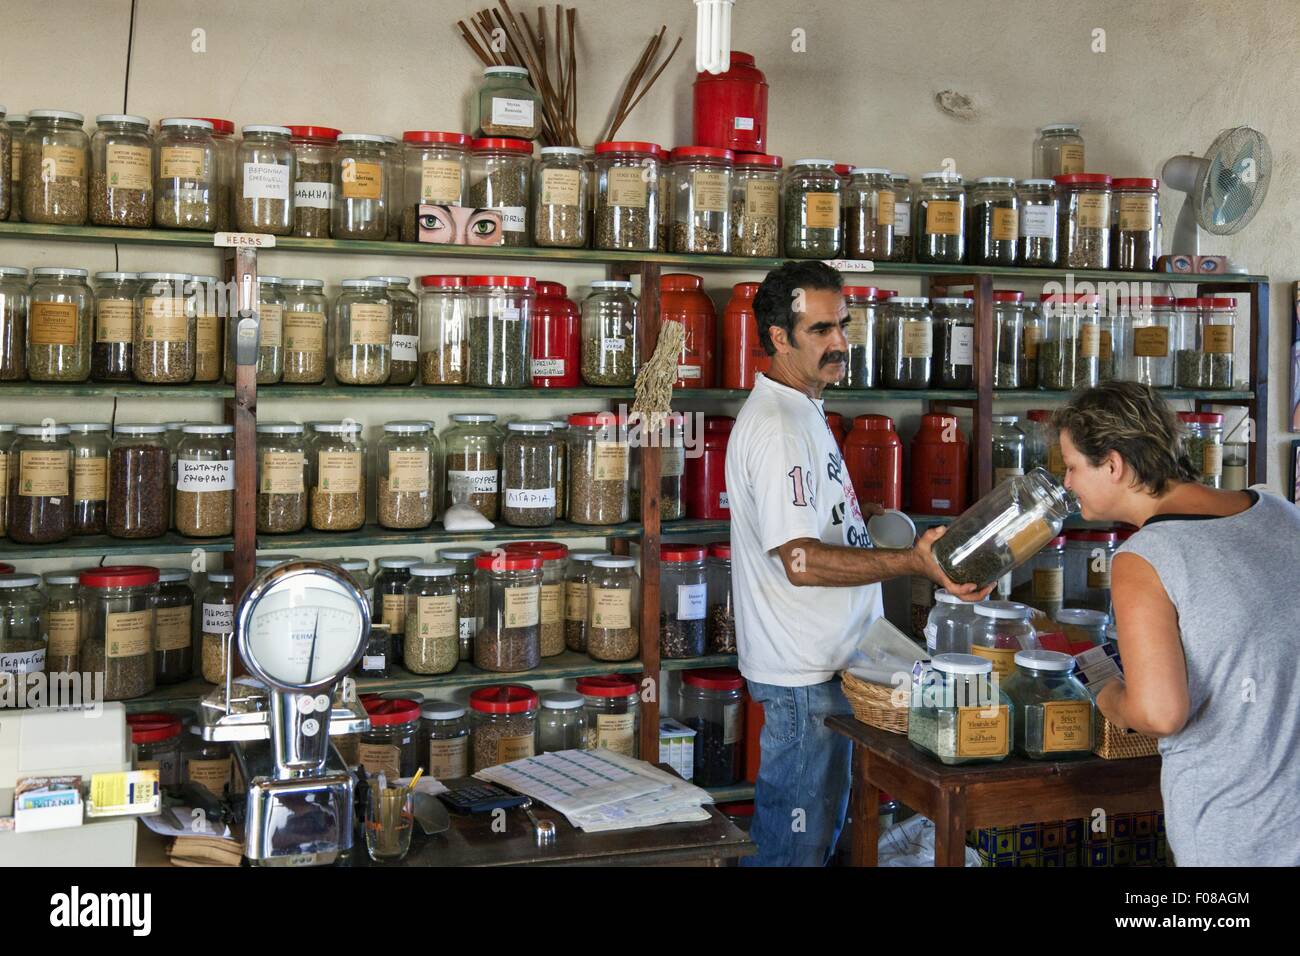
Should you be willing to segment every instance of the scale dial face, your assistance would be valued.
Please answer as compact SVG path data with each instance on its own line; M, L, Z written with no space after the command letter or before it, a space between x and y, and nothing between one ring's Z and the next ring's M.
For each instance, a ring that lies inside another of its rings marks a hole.
M363 595L342 573L317 562L295 562L275 567L252 587L239 612L240 652L252 672L275 686L293 689L315 687L333 683L352 669L364 648L370 626Z

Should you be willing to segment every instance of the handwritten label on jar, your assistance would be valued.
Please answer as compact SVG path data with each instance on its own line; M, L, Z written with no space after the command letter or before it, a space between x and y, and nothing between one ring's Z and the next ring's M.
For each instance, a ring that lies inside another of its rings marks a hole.
M933 327L931 322L911 321L904 321L902 325L902 357L909 359L923 359L933 357Z
M290 194L290 168L289 164L267 163L243 163L243 195L244 199L279 201L288 202Z
M473 640L477 624L476 617L459 617L459 630L458 634L460 643L464 645Z
M46 670L46 647L41 647L28 651L0 653L0 673L6 672L12 674L41 673Z
M421 162L421 175L420 198L423 202L439 204L459 204L462 199L463 166L458 162L450 160L426 159Z
M1086 751L1091 749L1092 706L1087 700L1072 701L1045 701L1042 705L1042 736L1044 752Z
M403 361L414 362L418 361L418 346L419 340L418 336L394 334L391 338L391 361Z
M163 298L151 298L142 299L141 310L141 338L148 342L173 342L184 343L188 341L189 327L184 300L169 297Z
M1052 239L1056 237L1057 222L1055 206L1044 204L1027 204L1020 208L1019 233L1027 239Z
M1003 481L1012 477L1023 476L1024 472L1022 468L1013 467L994 468L994 485L999 484Z
M198 147L162 147L159 157L160 179L198 180L204 179L205 159L205 150Z
M177 470L176 490L182 492L200 493L205 492L232 491L235 489L235 464L233 460L211 460L205 461L178 459L176 464Z
M519 586L504 588L504 628L516 628L537 626L540 619L540 586Z
M51 145L42 145L42 181L47 182L53 179L84 179L86 174L86 152L79 147Z
M474 470L470 471L448 471L447 476L451 501L463 502L472 495L496 494L498 490L498 472L494 470Z
M267 494L300 494L304 492L304 457L302 452L268 452L262 454L260 462L260 492Z
M80 635L80 613L76 610L50 612L47 616L48 650L50 657L70 657L78 654Z
M61 497L69 494L69 475L70 451L20 451L18 467L19 495L26 497Z
M357 494L361 489L363 461L361 452L345 452L323 451L318 453L317 464L317 488L321 493L338 494Z
M995 241L1016 241L1018 237L1018 221L1017 210L1010 208L994 207L991 211L991 238Z
M540 596L540 620L543 625L559 623L563 619L562 608L563 586L559 584L542 585Z
M605 749L631 757L634 752L635 714L596 714L595 747Z
M684 462L685 458L684 447L667 447L660 450L660 467L661 477L677 477L684 474Z
M133 304L128 300L101 299L96 306L96 343L116 343L131 342L133 333Z
M505 504L506 508L523 509L548 509L556 507L556 490L552 487L539 489L505 489Z
M535 105L531 99L519 99L503 97L493 97L491 103L492 125L514 127L525 130L530 129L534 126Z
M1060 169L1060 174L1064 175L1084 172L1085 168L1084 163L1084 144L1062 144L1059 149Z
M926 202L925 233L929 235L939 235L956 236L961 234L961 205L958 201L936 200Z
M1202 475L1206 478L1217 478L1222 476L1223 468L1223 445L1208 442L1203 446L1202 463Z
M1105 193L1082 193L1077 196L1077 220L1079 228L1092 229L1108 228L1110 224L1110 196Z
M153 651L153 610L130 612L111 612L106 615L105 632L106 656L111 659L140 656Z
M399 746L386 744L377 744L361 742L358 748L358 757L361 765L369 776L374 776L381 772L390 780L395 780L401 776L400 757Z
M334 188L332 183L322 182L295 182L294 187L294 208L331 209L333 204Z
M607 204L615 206L645 208L648 200L648 188L641 167L612 167L606 173L607 193Z
M342 185L342 195L344 199L379 200L382 196L384 187L382 163L361 162L351 157L342 159L340 173Z
M1227 324L1210 324L1203 327L1203 352L1210 354L1232 354L1234 350L1233 345L1233 334L1234 326Z
M903 238L910 237L911 231L911 201L900 201L896 199L894 209L894 234L896 238Z
M356 346L390 345L391 331L391 310L389 304L355 303L350 306L349 344Z
M702 584L677 585L677 616L679 620L703 620L706 615L707 604L706 591L706 585Z
M895 193L891 190L880 190L876 197L876 226L894 226L896 213Z
M695 380L702 378L702 369L697 365L678 365L677 370L678 378L684 380Z
M729 188L728 183L729 178L727 173L702 170L698 170L692 173L692 186L693 208L694 212L723 212L727 209Z
M102 501L106 499L107 472L107 459L103 457L74 459L74 499L78 501Z
M234 629L235 608L233 604L220 604L202 603L202 609L201 628L203 633L212 634L224 634L231 633Z
M147 147L116 144L108 144L105 148L105 173L108 187L132 190L150 190L152 186L152 169L151 150Z
M1003 705L993 708L974 707L958 707L957 746L957 757L980 757L1005 756L1008 752L1009 707Z
M629 474L628 463L628 445L617 442L597 442L595 446L594 465L594 476L596 481L619 481L626 480Z
M1052 602L1063 600L1063 570L1058 568L1050 568L1048 569L1035 569L1032 573L1032 593L1035 600Z
M847 341L850 346L868 346L871 342L871 325L866 309L859 307L850 307L847 311L850 320L845 332Z
M1121 231L1145 232L1154 229L1156 210L1156 197L1149 195L1121 195L1118 202L1118 224Z
M324 354L325 342L324 314L319 312L289 312L284 314L283 323L284 346L287 351Z
M566 621L585 621L587 616L587 585L580 582L565 582L565 597L564 604Z
M1134 355L1138 357L1167 357L1169 353L1169 328L1161 326L1147 326L1133 329Z
M578 206L580 202L581 186L581 174L579 170L547 169L542 172L541 183L541 201L542 205Z
M631 627L631 591L626 589L591 588L590 595L591 627L603 629L627 629Z
M399 451L388 451L388 487L391 492L407 492L428 493L430 484L430 466L429 453L424 451L411 452Z
M1014 655L1020 648L990 648L972 644L970 652L975 655L993 661L993 671L1001 678L1006 677L1014 672Z
M183 605L156 609L155 626L155 638L158 650L167 651L187 649L191 646L191 606Z
M1099 356L1101 352L1102 329L1100 325L1089 323L1079 325L1078 336L1078 354L1080 358L1094 358Z
M1040 342L1042 338L1043 330L1040 326L1031 326L1025 328L1024 335L1025 356L1027 360L1036 360L1038 356Z
M806 227L812 229L837 229L840 225L840 197L837 193L814 192L805 193L806 221Z
M750 179L745 182L745 215L754 218L776 218L779 213L779 186L777 182L769 180Z
M415 627L417 636L421 638L456 638L458 634L458 626L456 610L456 599L454 595L436 595L417 597Z
M531 373L533 377L559 377L565 374L566 365L564 358L534 358L531 365Z
M444 780L466 776L468 772L468 735L447 739L429 739L428 744L428 773L434 780Z
M73 303L41 302L31 302L28 335L30 345L49 345L76 346L78 329L78 306Z
M283 341L283 319L284 307L278 304L266 303L260 303L258 307L259 327L259 346L263 348L280 348Z
M951 364L957 366L968 366L973 365L974 355L974 328L970 326L959 326L952 326L950 339L951 347Z
M530 734L525 736L503 737L498 738L497 745L497 759L499 763L505 763L533 756L535 752L534 747L534 736Z

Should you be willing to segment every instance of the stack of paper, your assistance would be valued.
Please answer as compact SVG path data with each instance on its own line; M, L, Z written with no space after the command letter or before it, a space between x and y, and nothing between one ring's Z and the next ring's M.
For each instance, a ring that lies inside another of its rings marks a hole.
M527 758L481 770L475 776L502 785L546 804L565 815L573 826L590 832L657 825L662 823L706 821L710 815L703 805L713 802L708 792L644 762L605 749L560 751Z

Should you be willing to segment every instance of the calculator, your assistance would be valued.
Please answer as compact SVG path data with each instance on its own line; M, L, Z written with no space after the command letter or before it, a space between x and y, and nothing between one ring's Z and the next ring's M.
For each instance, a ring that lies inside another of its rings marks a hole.
M452 811L463 814L487 812L493 810L522 806L528 798L513 792L495 784L471 778L454 778L441 781L448 791L437 795Z

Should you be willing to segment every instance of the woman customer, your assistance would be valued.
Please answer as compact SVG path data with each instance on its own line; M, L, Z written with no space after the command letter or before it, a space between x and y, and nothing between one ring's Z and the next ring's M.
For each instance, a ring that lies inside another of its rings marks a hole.
M1140 528L1118 551L1112 564L1112 596L1125 679L1105 686L1098 696L1098 708L1116 724L1158 737L1163 760L1161 782L1168 839L1177 865L1300 865L1300 616L1300 509L1276 496L1255 491L1220 491L1199 484L1196 465L1188 458L1176 413L1149 388L1135 383L1112 382L1085 392L1055 413L1068 488L1079 498L1085 520L1126 522Z

